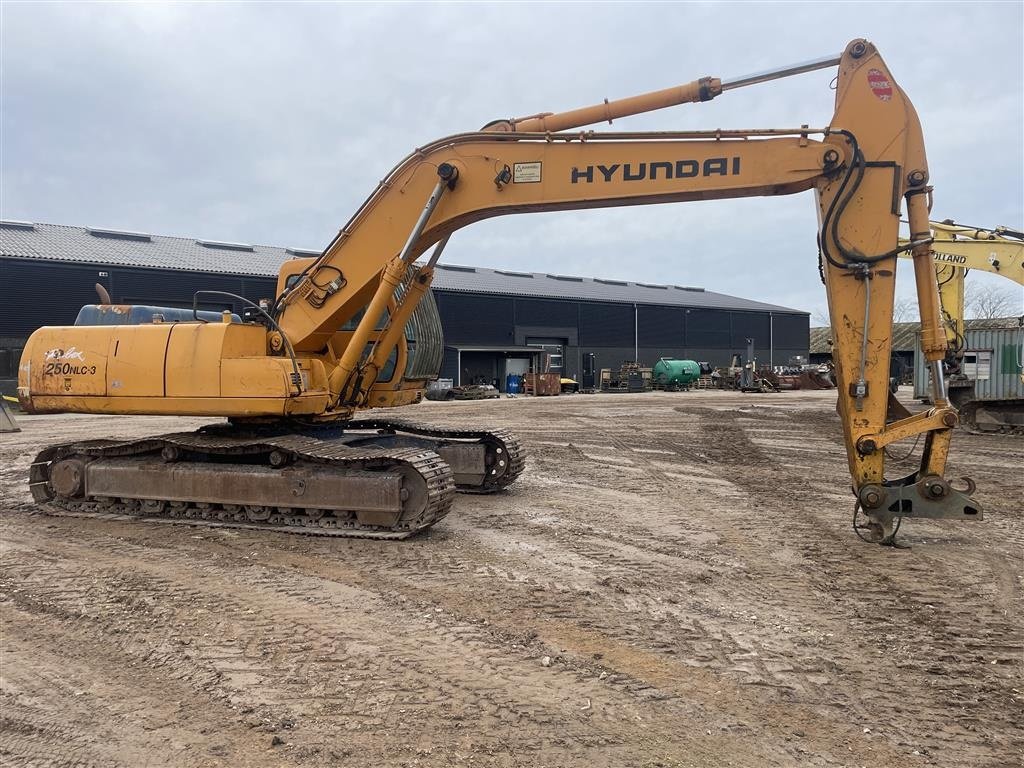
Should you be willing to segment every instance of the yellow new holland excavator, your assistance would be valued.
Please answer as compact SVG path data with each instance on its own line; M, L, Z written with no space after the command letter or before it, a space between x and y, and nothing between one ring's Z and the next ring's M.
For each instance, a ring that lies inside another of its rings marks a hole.
M356 419L359 409L414 404L438 369L441 351L439 320L428 291L440 253L455 230L485 218L506 214L816 192L820 252L835 341L839 405L857 514L864 513L870 538L888 544L903 517L978 519L981 505L943 477L957 412L946 402L942 363L946 348L930 249L928 168L918 116L874 46L858 38L838 55L730 81L708 77L677 87L567 112L491 122L480 131L450 136L422 146L394 167L317 259L283 266L275 302L267 308L251 306L241 322L156 322L130 326L41 328L27 341L19 372L19 398L27 411L222 416L228 423L199 431L130 441L99 440L56 445L43 450L30 468L33 498L76 514L114 514L338 535L401 538L435 523L449 511L456 487L479 492L500 490L523 470L523 450L507 432L445 430L383 418ZM582 126L683 103L710 100L727 90L837 65L835 112L827 127L641 133L580 131ZM887 425L887 384L896 258L908 248L913 254L925 352L935 377L935 405L930 410ZM926 445L918 470L903 478L885 478L885 446L923 433ZM903 204L913 233L907 246L897 243Z
M1006 227L987 229L957 224L951 220L929 222L934 242L932 248L939 291L940 309L948 344L946 365L949 401L958 409L962 424L972 431L998 431L1024 433L1024 400L1019 398L983 399L977 397L973 380L963 374L963 361L966 350L965 341L965 278L969 270L980 270L1004 277L1024 287L1024 232ZM910 242L901 237L901 244ZM1024 378L1024 369L1017 372ZM1024 360L1024 348L1019 357ZM1021 341L1024 346L1024 328Z

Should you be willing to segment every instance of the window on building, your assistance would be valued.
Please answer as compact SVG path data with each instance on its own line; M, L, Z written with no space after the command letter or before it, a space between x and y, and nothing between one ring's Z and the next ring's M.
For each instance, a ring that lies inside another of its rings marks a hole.
M990 380L992 355L992 350L975 350L965 353L963 361L963 373L969 378L975 380Z

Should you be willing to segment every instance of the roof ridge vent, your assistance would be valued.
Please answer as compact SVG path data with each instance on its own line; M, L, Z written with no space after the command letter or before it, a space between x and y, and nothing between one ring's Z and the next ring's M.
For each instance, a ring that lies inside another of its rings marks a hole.
M667 285L651 284L636 282L635 285L641 287L657 289L665 290L669 289Z
M629 282L609 279L593 278L594 282L608 285L623 286L627 286Z
M580 277L572 276L560 275L548 273L547 276L552 279L565 281L580 282L580 283L584 282L584 278Z
M0 221L0 227L5 228L30 231L35 230L35 226L33 222L16 220L8 220L4 219Z
M86 231L93 236L114 239L128 240L142 242L152 242L152 236L147 233L132 231L92 227L86 227Z
M254 248L252 245L243 243L197 239L195 242L200 245L209 248L221 249L225 250L246 251L253 252Z
M285 249L287 253L300 257L309 256L321 256L322 251L310 249L292 248L290 247Z
M472 267L444 264L446 265L439 264L435 266L442 270L459 272L476 273L477 271L476 267Z
M498 274L509 276L522 277L529 278L533 278L533 274L531 273L520 272L500 270L493 270Z
M705 292L705 289L701 287L683 286L677 285L673 285L672 287L679 290L693 292Z

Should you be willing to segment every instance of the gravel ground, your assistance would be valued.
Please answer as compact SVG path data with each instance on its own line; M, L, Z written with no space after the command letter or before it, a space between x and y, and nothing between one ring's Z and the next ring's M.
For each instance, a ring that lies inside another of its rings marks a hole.
M527 472L505 494L457 497L452 514L427 533L405 541L335 540L277 533L42 515L24 485L30 460L46 444L87 437L133 437L191 428L206 421L155 417L19 417L23 432L0 436L0 608L0 761L5 766L570 766L1017 766L1024 757L1022 661L1022 439L956 434L948 475L974 477L986 519L970 523L907 522L900 535L910 550L863 545L850 530L852 503L833 391L764 395L702 391L425 404L401 411L402 416L451 425L509 427L521 436L529 453Z

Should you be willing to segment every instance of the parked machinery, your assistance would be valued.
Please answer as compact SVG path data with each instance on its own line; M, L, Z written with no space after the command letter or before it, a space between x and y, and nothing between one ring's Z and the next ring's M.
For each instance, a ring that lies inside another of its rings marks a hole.
M939 287L941 315L947 339L948 349L945 365L948 376L948 394L950 402L959 409L962 424L972 431L998 431L1024 433L1024 400L1015 397L983 398L977 395L974 381L963 372L963 360L967 351L965 343L965 277L971 269L1000 275L1024 287L1024 232L1006 227L986 229L958 224L949 219L941 222L931 221L929 225L936 276ZM1016 353L1017 373L1024 381L1024 328L1019 332Z
M450 430L380 418L355 419L358 410L420 402L425 383L437 376L443 345L429 288L440 253L453 232L478 220L504 214L816 192L822 268L832 321L839 406L857 512L864 511L874 539L890 542L900 517L979 519L981 505L943 478L957 412L947 403L941 363L947 347L940 320L927 226L931 189L921 128L915 110L872 43L854 39L841 55L726 82L710 76L679 87L562 113L494 121L481 130L424 144L392 170L318 258L282 265L276 301L267 309L253 306L240 323L168 322L112 327L82 326L38 329L27 342L19 370L18 395L26 411L221 416L230 422L217 428L130 441L92 440L44 448L30 469L33 498L78 514L120 515L329 534L396 538L430 526L449 511L456 484L473 491L498 491L519 476L525 460L519 442L505 432L482 429ZM829 126L778 129L607 133L577 130L582 126L687 102L706 101L734 88L837 65L834 114ZM913 250L925 354L935 376L935 407L887 425L888 373L896 257ZM885 478L885 446L920 435L926 440L919 468L902 478ZM900 210L904 204L914 237L906 247L898 244ZM415 260L436 245L423 264Z
M738 390L748 393L765 393L779 391L768 372L759 370L755 354L755 339L747 338L746 359L739 353L734 354L729 366L721 379L724 387Z
M682 360L664 357L659 359L652 369L652 386L657 389L662 389L672 391L688 391L692 385L701 375L701 365L694 360Z

